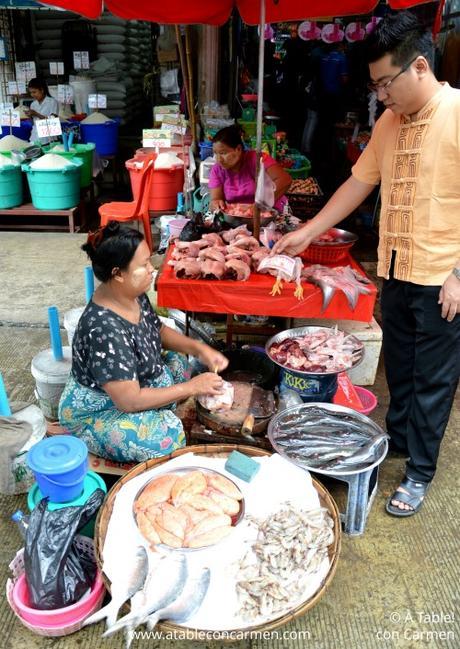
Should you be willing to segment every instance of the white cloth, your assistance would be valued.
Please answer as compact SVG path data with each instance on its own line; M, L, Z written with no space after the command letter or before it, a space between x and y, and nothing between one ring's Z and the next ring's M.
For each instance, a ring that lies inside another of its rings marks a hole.
M35 111L44 117L48 117L53 114L57 116L59 113L59 105L57 100L50 96L45 96L41 103L37 100L35 100L30 104L30 109ZM39 139L41 144L46 144L55 138L38 138L38 134L36 126L36 122L38 118L34 117L33 120L33 126L29 142L34 142Z

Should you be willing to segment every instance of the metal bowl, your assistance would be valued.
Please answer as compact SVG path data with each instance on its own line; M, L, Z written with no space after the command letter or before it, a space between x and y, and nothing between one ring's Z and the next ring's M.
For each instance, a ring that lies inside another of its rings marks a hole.
M347 371L359 365L363 359L365 351L363 343L355 336L351 334L346 336L356 343L358 348L356 356L356 360L351 367L344 370L323 372L319 372L305 371L289 367L278 362L270 353L270 348L274 343L278 343L289 338L296 338L320 330L331 330L331 327L317 326L306 326L286 330L271 337L266 343L265 348L267 355L272 361L285 370L292 373L304 376L338 374L343 371Z
M360 423L376 435L383 433L383 430L376 423L366 416L350 408L329 403L318 402L316 403L306 403L288 408L274 416L269 424L268 431L268 437L273 447L277 453L295 465L307 470L325 475L335 475L338 477L345 475L354 475L372 469L380 464L386 456L388 451L388 439L384 440L381 456L374 462L363 469L358 469L346 471L342 470L326 470L307 466L308 458L305 458L305 462L300 462L289 455L284 448L278 445L276 439L276 433L277 429L286 417L306 410L310 408L316 407L336 413L339 420L341 415L346 414Z
M171 470L165 470L157 473L147 482L140 488L135 497L133 503L133 516L137 527L137 519L136 512L134 508L135 504L142 493L152 482L161 476L167 474L176 474L179 476L189 472L198 470L204 473L215 474L222 476L229 480L239 489L238 485L229 477L215 470L197 466L191 467L184 467ZM212 547L225 540L228 537L223 537L225 538L215 544L196 548L187 548L185 547L177 548L161 543L156 546L164 550L180 552L197 552ZM231 517L232 521L230 526L234 527L240 523L243 519L245 514L245 503L244 496L240 502L240 509L238 513ZM144 538L141 533L139 529L139 534Z
M358 240L358 236L355 234L342 229L336 228L331 228L326 232L331 232L336 236L337 240L332 242L327 241L313 240L310 245L330 247L331 246L341 246L345 244L351 244L350 247Z

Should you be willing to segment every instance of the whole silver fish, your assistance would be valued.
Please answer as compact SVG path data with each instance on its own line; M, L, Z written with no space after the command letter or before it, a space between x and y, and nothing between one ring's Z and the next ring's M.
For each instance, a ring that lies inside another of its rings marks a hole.
M159 609L147 618L147 628L151 630L155 627L159 620L164 619L179 622L184 622L194 615L201 605L208 590L210 581L210 572L209 568L203 568L201 572L195 577L189 578L186 583L182 592L177 599L163 609Z
M143 599L136 597L134 602L135 607L130 613L121 618L106 631L102 637L108 637L126 627L130 632L139 625L144 623L153 612L165 607L176 599L182 591L188 576L188 569L185 555L181 553L171 553L161 558L149 573L143 589L144 595ZM128 634L131 638L127 639L128 647L132 639L132 634Z
M118 612L122 605L138 591L142 589L148 574L148 556L146 550L143 546L136 546L134 553L124 556L120 563L111 585L111 601L104 607L95 613L84 621L84 626L98 622L106 617L107 628L111 627L116 621Z

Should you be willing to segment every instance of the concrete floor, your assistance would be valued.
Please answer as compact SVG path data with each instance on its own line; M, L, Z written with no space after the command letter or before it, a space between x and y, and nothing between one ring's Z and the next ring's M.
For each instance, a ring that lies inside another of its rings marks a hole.
M458 394L440 456L438 473L421 514L406 520L397 520L385 514L384 503L402 475L403 462L402 458L390 457L382 464L377 494L364 535L357 537L343 536L342 551L335 577L329 589L318 604L303 617L283 627L269 639L254 639L228 643L195 642L193 646L203 648L210 645L243 649L306 647L314 649L374 649L385 647L458 649L460 645L459 600L460 475L457 468L457 460L460 450L460 397ZM0 233L0 367L11 399L33 400L33 381L30 371L30 361L39 350L49 347L49 336L46 327L46 307L54 303L61 312L84 303L83 269L87 262L79 248L85 235L30 233ZM74 635L59 639L47 639L32 634L18 622L2 594L0 602L0 632L2 649L65 649L114 649L124 646L122 637L101 640L102 624L86 628ZM0 496L0 529L2 544L0 551L0 582L5 584L8 574L8 564L21 544L20 537L8 518L17 507L25 507L25 496ZM372 417L382 425L388 398L381 366L375 384L371 389L379 396L379 406ZM166 640L137 641L137 646L171 648L174 643ZM345 485L336 483L332 490L340 506L345 497ZM176 640L173 647L185 647L188 643ZM283 632L292 632L288 639L281 637ZM304 632L304 636L295 637L296 632Z

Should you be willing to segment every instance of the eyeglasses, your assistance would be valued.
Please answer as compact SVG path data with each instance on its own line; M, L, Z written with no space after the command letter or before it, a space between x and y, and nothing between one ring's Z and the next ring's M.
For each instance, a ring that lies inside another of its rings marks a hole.
M370 91L378 93L379 89L387 92L391 84L401 75L409 69L411 65L415 62L419 55L418 55L408 63L402 67L400 71L393 77L388 81L382 84L380 83L375 83L371 82L366 85Z

